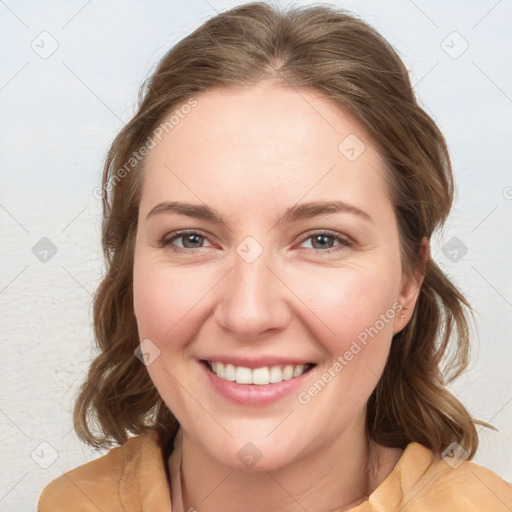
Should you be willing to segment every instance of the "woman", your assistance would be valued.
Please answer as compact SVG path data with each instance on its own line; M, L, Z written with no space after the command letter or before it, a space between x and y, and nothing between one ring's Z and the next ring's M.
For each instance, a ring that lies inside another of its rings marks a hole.
M165 511L312 511L345 510L370 511L511 510L512 489L496 474L472 462L478 443L475 421L444 385L466 368L469 346L465 299L430 258L429 239L450 213L453 187L448 149L440 130L416 102L405 66L388 43L367 24L343 11L321 6L281 10L262 3L251 3L217 15L175 46L162 60L145 87L138 111L116 138L107 157L103 181L104 212L103 245L108 269L95 298L94 325L101 352L92 364L75 406L75 429L80 439L96 447L114 447L107 455L71 471L47 485L40 498L38 510ZM440 365L453 337L455 354L443 374ZM91 414L100 431L91 430Z

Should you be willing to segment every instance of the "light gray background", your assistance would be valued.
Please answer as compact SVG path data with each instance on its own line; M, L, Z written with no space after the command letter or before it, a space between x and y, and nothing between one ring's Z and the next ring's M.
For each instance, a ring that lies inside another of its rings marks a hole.
M0 511L32 511L43 485L68 470L102 455L79 443L72 429L72 402L93 353L91 296L103 273L100 246L100 203L91 193L99 183L103 159L113 137L133 115L139 86L168 48L216 13L243 2L214 0L170 1L0 1L0 137L1 165L0 220L2 235L0 302L2 317L0 420L2 449ZM472 364L464 376L449 386L475 417L492 422L501 432L481 430L481 444L475 460L512 482L512 345L510 321L512 314L512 274L510 269L512 210L512 70L512 2L508 0L455 1L369 0L332 3L353 10L374 26L395 46L410 70L418 97L448 139L457 183L457 197L450 220L434 242L434 256L466 294L477 312ZM57 247L57 254L42 263L31 250L45 236ZM466 254L441 249L454 237L468 249ZM53 44L59 43L55 52L48 56Z

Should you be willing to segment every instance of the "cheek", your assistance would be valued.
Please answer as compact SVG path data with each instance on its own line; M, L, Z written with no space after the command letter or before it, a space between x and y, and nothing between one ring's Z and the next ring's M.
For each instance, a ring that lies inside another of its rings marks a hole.
M134 264L134 307L140 339L148 338L154 340L160 345L163 340L172 340L172 346L179 346L187 341L187 334L191 336L190 322L195 312L201 308L201 301L213 285L208 283L212 280L211 273L200 272L197 267L195 271L177 268L172 269L142 258Z
M302 280L297 295L304 294L310 314L307 325L312 328L312 335L321 345L327 356L319 374L321 381L304 387L299 394L299 403L306 404L312 403L319 407L323 404L338 403L342 396L343 407L331 409L329 413L334 425L343 424L365 404L378 382L386 364L393 335L393 324L397 311L397 301L399 285L399 273L395 267L375 264L362 267L331 269L314 272L316 279Z
M167 289L165 285L158 277L158 273L147 269L142 261L134 265L134 307L140 338L158 339L164 332L172 326L173 318L173 309Z
M146 368L159 393L174 413L182 417L187 409L186 396L183 395L179 382L187 389L193 389L192 383L188 382L187 368L182 363L187 357L187 347L197 333L197 325L202 321L197 316L201 309L201 300L211 286L207 286L205 276L195 272L176 268L171 269L158 262L154 262L149 258L141 257L134 264L134 307L140 341L148 339L159 348L159 356Z
M308 277L308 273L295 280L294 291L306 305L309 317L308 325L314 329L314 335L328 351L332 357L343 353L350 348L354 340L359 340L361 345L370 339L390 340L393 332L393 320L396 313L396 303L399 286L399 273L392 267L374 266L331 269L312 269ZM374 352L379 353L380 349L376 348Z

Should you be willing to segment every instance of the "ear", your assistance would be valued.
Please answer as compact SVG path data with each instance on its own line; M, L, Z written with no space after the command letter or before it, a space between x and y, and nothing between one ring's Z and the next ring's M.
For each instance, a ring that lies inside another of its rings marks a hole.
M409 272L403 274L402 278L401 287L397 300L401 307L399 312L395 317L394 322L393 335L401 331L407 324L412 316L421 288L430 256L430 241L425 235L421 240L420 245L420 263L418 267Z

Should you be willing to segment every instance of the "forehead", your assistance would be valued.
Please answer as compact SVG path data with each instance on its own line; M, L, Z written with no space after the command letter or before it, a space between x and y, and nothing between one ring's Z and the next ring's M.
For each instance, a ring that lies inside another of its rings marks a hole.
M286 199L287 203L296 203L303 197L308 200L325 199L339 199L359 202L361 206L387 199L384 165L374 144L360 123L346 111L315 90L289 88L266 82L252 87L222 88L212 89L195 96L196 105L187 110L152 149L146 160L143 202L174 199L211 200L221 209L228 197L232 205L242 200L245 209L250 209L252 203L268 202L269 197Z

